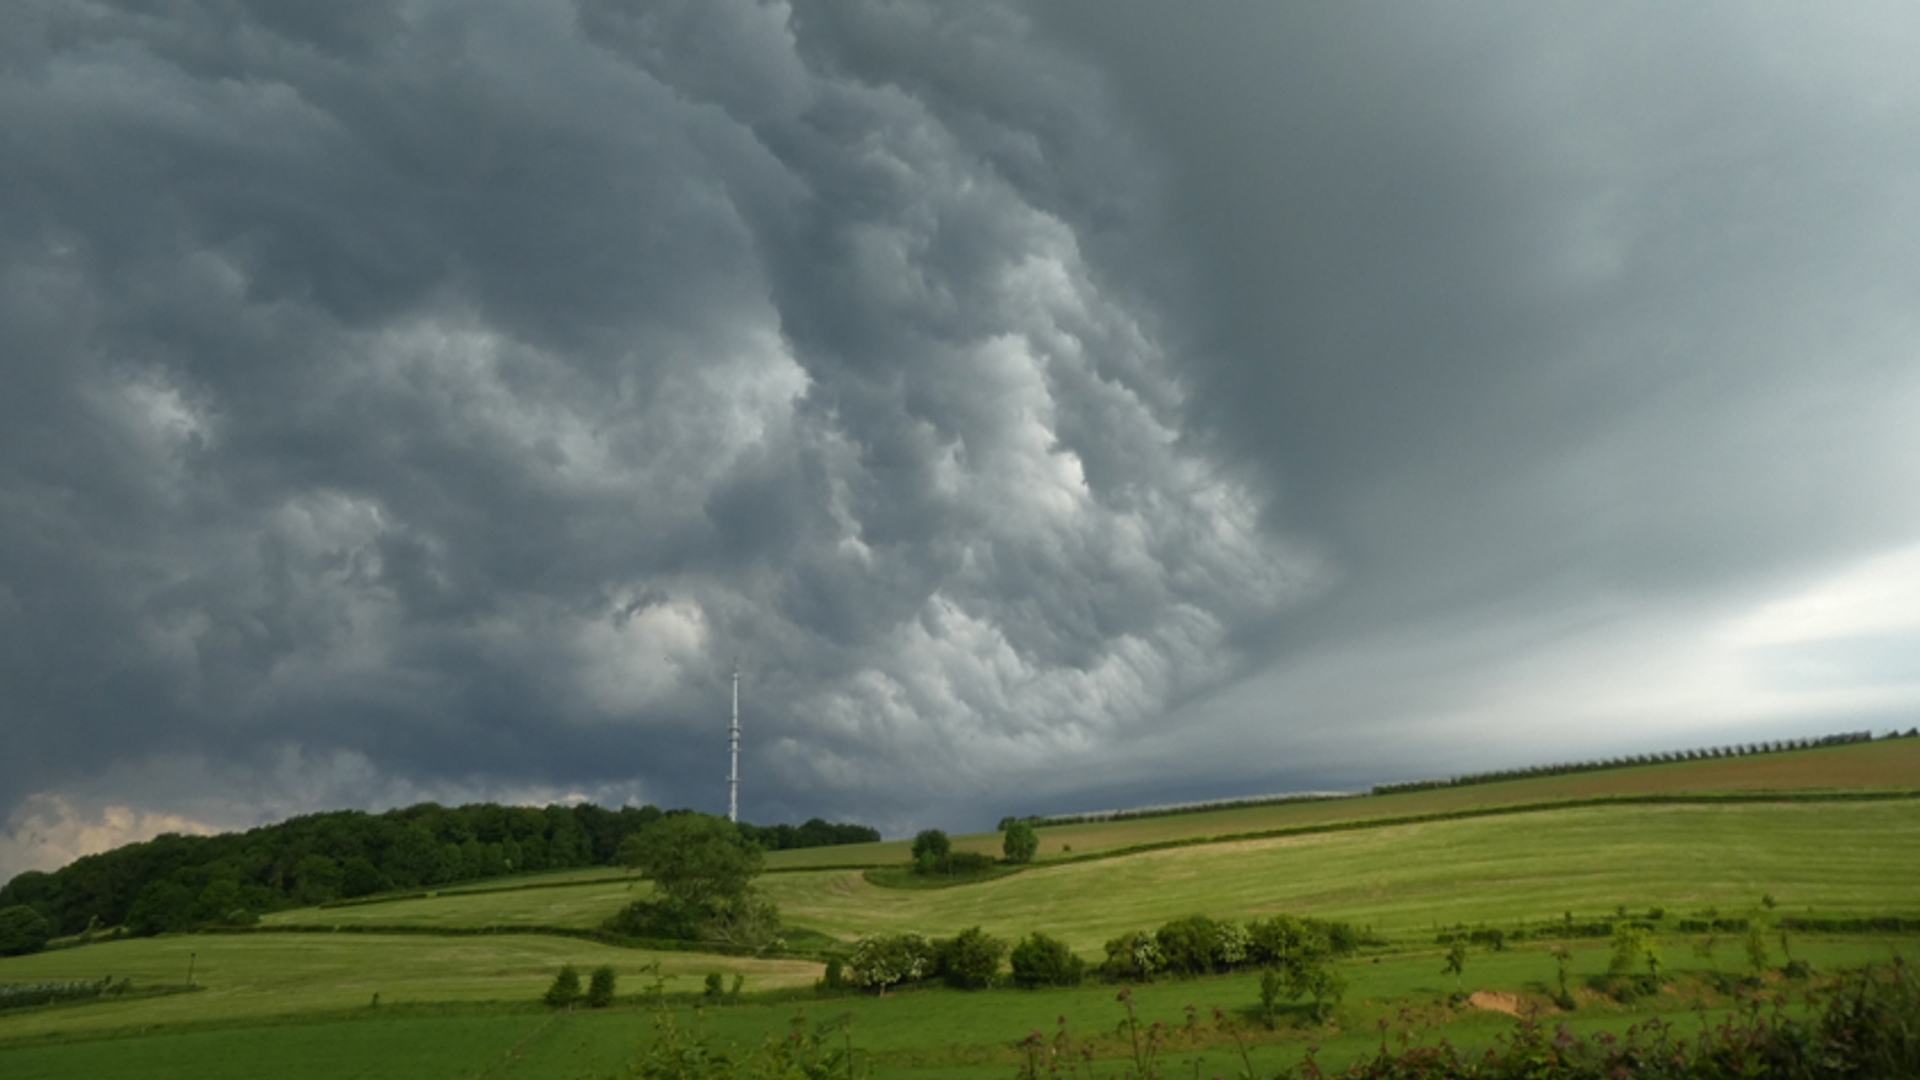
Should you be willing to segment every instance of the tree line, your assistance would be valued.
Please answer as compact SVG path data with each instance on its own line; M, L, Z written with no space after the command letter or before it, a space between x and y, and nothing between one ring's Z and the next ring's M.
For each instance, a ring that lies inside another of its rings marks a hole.
M1467 774L1444 779L1433 779L1374 785L1370 791L1375 795L1401 793L1539 777L1555 776L1668 763L1721 759L1852 744L1875 741L1871 732L1851 732L1826 736L1627 756L1583 762L1562 763ZM1890 732L1885 738L1920 738L1920 729L1911 729L1906 733Z
M526 873L616 864L622 843L654 822L689 812L648 806L607 809L591 804L520 807L488 803L449 807L425 803L377 814L344 810L304 816L243 832L206 836L169 834L84 857L56 871L20 873L0 889L0 911L26 907L44 921L51 936L85 934L116 926L142 936L211 924L245 925L267 912L399 890L432 887ZM740 836L757 848L772 850L877 841L879 831L863 825L829 823L817 818L800 825L738 826Z

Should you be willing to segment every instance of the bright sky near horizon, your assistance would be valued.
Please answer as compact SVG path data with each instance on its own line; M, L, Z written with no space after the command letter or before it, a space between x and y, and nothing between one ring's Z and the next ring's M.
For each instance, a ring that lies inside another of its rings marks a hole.
M976 829L1004 815L1365 784L1550 761L1920 723L1920 25L1912 5L1715 2L1371 4L811 0L15 0L0 65L0 878L161 831L239 828L310 810L480 799L725 806L727 672L743 663L743 817Z

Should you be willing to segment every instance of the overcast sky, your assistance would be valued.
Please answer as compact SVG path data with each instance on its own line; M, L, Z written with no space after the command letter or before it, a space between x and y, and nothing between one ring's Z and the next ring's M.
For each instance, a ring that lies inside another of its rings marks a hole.
M743 817L979 830L1005 815L1366 784L1521 764L1920 723L1920 48L1920 14L1910 4L934 2L930 0L11 0L0 63L0 877L161 831L243 827L302 811L472 799L638 801L724 810L728 672L742 666Z

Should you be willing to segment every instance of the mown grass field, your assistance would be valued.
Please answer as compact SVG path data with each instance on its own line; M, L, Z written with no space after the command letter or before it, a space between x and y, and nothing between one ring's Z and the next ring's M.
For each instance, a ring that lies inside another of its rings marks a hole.
M558 937L513 934L459 937L340 934L257 934L253 935L183 935L105 943L0 960L0 983L61 982L130 977L137 986L180 985L187 979L190 953L198 992L157 998L102 1002L0 1015L0 1040L206 1021L270 1020L311 1013L366 1010L377 992L384 1008L424 1003L537 1001L561 964L575 964L583 973L609 963L636 988L643 969L655 962L678 982L696 985L708 971L744 974L748 990L764 990L808 986L819 978L821 966L807 961L734 958L692 953L629 950Z
M760 883L790 923L848 941L868 933L906 931L946 936L976 924L1007 938L1043 929L1093 957L1107 938L1195 912L1240 920L1281 911L1346 919L1396 939L1428 935L1435 924L1538 920L1660 905L1680 911L1715 906L1730 914L1755 906L1767 892L1792 909L1834 914L1897 912L1920 915L1920 800L1582 807L1173 848L1110 859L1041 866L998 880L937 891L877 888L854 869L765 875ZM439 927L520 926L594 927L647 888L602 882L569 887L504 891L280 913L268 924Z
M977 924L1006 939L1046 929L1094 960L1106 938L1195 912L1240 920L1279 911L1344 919L1383 933L1391 947L1341 965L1352 985L1334 1025L1256 1036L1255 1063L1265 1070L1296 1063L1311 1042L1335 1065L1377 1045L1376 1021L1408 1005L1458 1043L1485 1044L1511 1023L1505 1016L1444 1005L1452 978L1440 975L1436 926L1611 917L1616 907L1745 915L1770 893L1785 913L1920 915L1920 799L1586 805L1121 852L1122 848L1335 823L1631 794L1920 788L1920 740L1317 803L1271 806L1042 829L1043 851L1074 851L1007 878L944 889L880 889L855 870L806 870L798 864L857 866L879 857L904 860L904 843L775 854L793 869L761 878L790 924L844 939L905 929L940 936ZM7 1077L404 1077L615 1077L649 1035L654 1016L631 999L607 1012L553 1013L536 1002L559 964L614 965L632 996L655 961L675 992L697 991L707 972L744 973L748 993L809 997L819 964L628 950L531 933L441 936L470 927L590 927L649 888L625 875L598 869L449 890L435 896L275 914L269 926L412 927L416 934L263 932L114 942L0 960L0 983L128 976L141 986L181 982L192 952L198 993L0 1014L0 1076ZM881 1076L1010 1077L1018 1038L1061 1017L1114 1052L1114 987L1091 985L1070 991L912 992L884 999L839 998L808 1003L813 1019L852 1011L854 1039ZM1720 1008L1687 973L1707 966L1678 935L1662 935L1674 991L1630 1009L1597 1000L1566 1019L1576 1027L1618 1027L1653 1014L1696 1024L1695 1006ZM1137 996L1144 1018L1184 1027L1186 1006L1249 1011L1258 997L1253 975L1141 987ZM1540 996L1555 970L1541 944L1473 954L1466 987ZM765 1000L715 1009L701 1022L718 1040L751 1044L784 1027L795 1003ZM1883 958L1920 938L1795 938L1795 956L1829 967ZM1239 1071L1219 1033L1203 1031L1167 1059L1201 1058L1202 1075ZM1604 943L1576 944L1576 979L1605 968ZM1729 969L1745 964L1734 944L1724 942L1714 963ZM964 846L990 850L997 836L967 838Z
M193 1020L127 1017L114 1038L37 1037L10 1030L20 1017L0 1024L0 1068L10 1080L127 1076L148 1080L234 1080L269 1075L281 1080L336 1078L523 1077L533 1080L626 1076L626 1065L653 1034L657 1012L629 998L606 1011L555 1012L524 999L496 1005L361 1007L267 1018L246 1010L237 995L214 999L209 992L175 1000L204 1000L207 1007ZM1069 990L970 993L933 989L870 997L750 1001L698 1010L679 1003L670 1014L685 1031L704 1033L716 1047L751 1047L786 1030L797 1012L811 1024L846 1015L852 1041L872 1076L1003 1080L1015 1072L1019 1040L1036 1029L1051 1036L1064 1016L1069 1031L1107 1057L1125 1052L1115 1026L1124 1014L1111 986L1089 985ZM1171 1035L1163 1057L1171 1073L1187 1074L1196 1059L1204 1076L1237 1073L1237 1051L1213 1017L1217 1006L1239 1027L1257 1067L1268 1071L1295 1064L1314 1045L1323 1064L1339 1066L1378 1045L1378 1022L1409 1008L1430 1039L1442 1034L1465 1047L1488 1045L1512 1024L1505 1014L1445 1003L1455 984L1433 951L1354 960L1341 966L1350 988L1333 1024L1315 1025L1300 1007L1282 1010L1280 1030L1268 1033L1257 1019L1257 976L1245 975L1157 983L1133 989L1141 1023L1161 1023ZM1707 966L1675 940L1668 945L1670 991L1627 1008L1584 991L1581 1010L1554 1017L1578 1031L1612 1030L1659 1014L1687 1028L1716 1018L1732 1003L1703 988L1694 976ZM1509 993L1538 1006L1554 976L1554 962L1540 947L1473 955L1462 983L1466 990ZM1796 943L1795 954L1825 968L1886 960L1891 948L1879 942L1811 938ZM1605 971L1606 948L1594 943L1574 947L1575 980ZM1722 945L1716 964L1736 968L1736 947ZM53 1011L72 1017L109 1006L86 1006ZM697 977L672 983L674 990L697 989ZM1187 1030L1189 1005L1197 1025Z

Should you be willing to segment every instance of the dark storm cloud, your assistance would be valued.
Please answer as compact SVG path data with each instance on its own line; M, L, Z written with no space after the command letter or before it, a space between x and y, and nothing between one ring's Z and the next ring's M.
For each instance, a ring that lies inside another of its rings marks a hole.
M1320 606L1283 620L1268 671L1168 725L1188 753L1234 771L1254 731L1341 783L1630 746L1700 744L1737 723L1812 732L1910 722L1920 670L1905 664L1899 696L1786 700L1756 693L1771 662L1729 627L1919 541L1916 331L1909 298L1920 294L1920 142L1920 84L1905 57L1920 39L1913 13L1893 4L1815 11L1792 5L1494 4L1436 7L1217 4L1194 7L1068 3L1034 8L1055 38L1111 75L1124 115L1169 171L1160 250L1183 256L1194 407L1225 453L1268 477L1269 507L1326 542L1343 585ZM1883 656L1899 651L1879 637L1831 646ZM1920 601L1894 574L1883 593Z
M4 341L8 387L0 483L8 743L0 802L42 834L98 837L108 822L236 821L315 806L492 793L623 795L711 804L728 661L748 663L750 813L906 815L923 799L1118 739L1241 665L1235 639L1309 584L1309 563L1257 529L1258 498L1182 444L1184 386L1134 302L1107 289L1081 249L1096 210L1113 226L1130 184L1092 73L1035 43L1009 10L585 1L579 4L34 4L4 69ZM899 49L930 40L942 62L923 66Z
M1899 6L1814 12L1792 6L759 3L743 0L309 4L203 0L80 4L33 0L0 41L0 775L0 871L164 828L235 824L316 807L479 797L717 802L727 667L747 667L749 817L852 813L888 826L978 826L1006 812L1303 788L1630 748L1881 725L1920 705L1920 672L1900 660L1920 618L1920 378L1911 297L1920 294L1916 20Z

